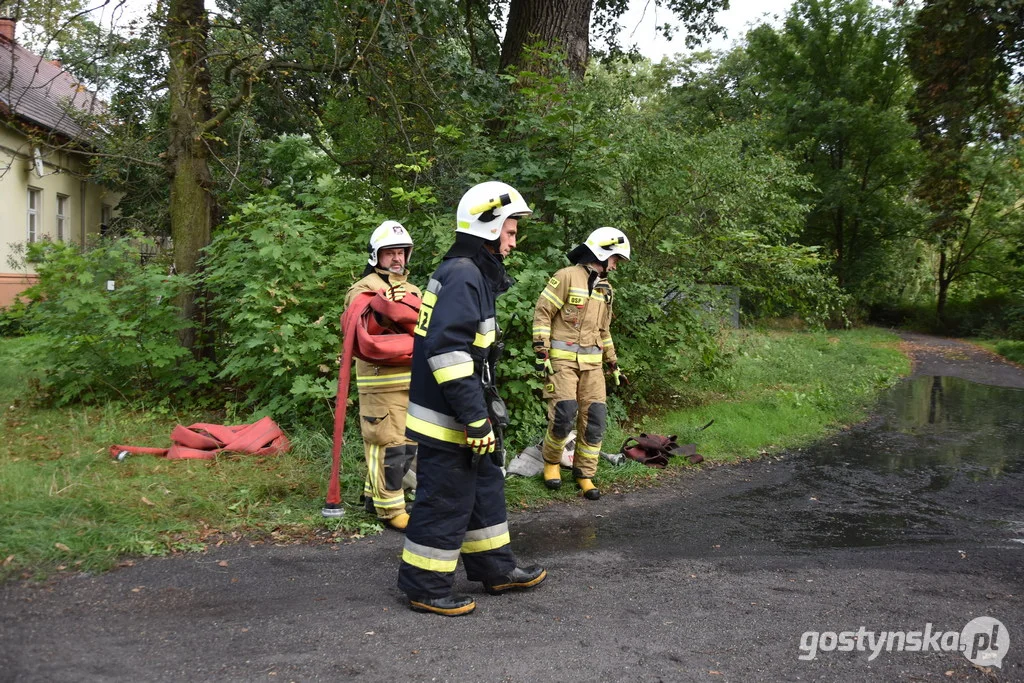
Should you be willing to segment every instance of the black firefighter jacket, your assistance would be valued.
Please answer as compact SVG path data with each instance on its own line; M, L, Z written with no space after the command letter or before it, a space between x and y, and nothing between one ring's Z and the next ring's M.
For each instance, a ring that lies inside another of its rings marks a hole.
M488 358L496 337L495 301L512 283L499 259L484 248L482 239L460 234L425 289L414 344L411 385L406 427L406 436L419 443L451 451L466 446L465 425L489 417L483 384L492 382L494 369Z

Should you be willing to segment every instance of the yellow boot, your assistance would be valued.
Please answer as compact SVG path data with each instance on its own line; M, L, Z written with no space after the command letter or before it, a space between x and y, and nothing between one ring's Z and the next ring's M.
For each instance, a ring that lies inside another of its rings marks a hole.
M396 516L387 520L385 520L388 525L397 530L402 531L406 529L410 518L409 514L403 512Z
M555 464L545 463L544 465L543 476L545 485L548 489L555 490L559 489L561 485L561 481L560 464Z
M577 478L575 481L581 490L584 497L589 500L598 500L600 497L600 491L595 486L590 478Z

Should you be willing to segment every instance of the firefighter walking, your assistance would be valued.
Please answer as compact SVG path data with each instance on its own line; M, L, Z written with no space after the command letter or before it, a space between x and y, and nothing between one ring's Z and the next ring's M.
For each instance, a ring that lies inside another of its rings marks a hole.
M593 231L584 243L569 252L568 257L572 265L556 272L548 281L537 302L533 322L533 342L537 369L545 379L544 398L548 400L548 427L543 443L544 481L549 490L561 487L560 461L565 443L571 431L577 429L572 472L575 482L586 499L599 500L600 491L593 482L607 421L606 390L602 364L606 364L617 386L624 378L617 364L617 357L609 328L612 316L613 289L607 278L621 260L630 260L630 244L623 231L610 227L602 227Z
M519 218L532 212L515 188L493 180L472 187L462 198L458 206L455 242L427 284L415 336L406 434L419 443L416 500L406 534L397 583L413 610L457 617L475 610L473 597L452 594L454 573L461 556L468 580L481 582L491 595L534 587L544 580L547 572L541 567L519 567L510 545L499 442L504 409L494 387L496 324L495 301L512 283L501 261L515 248Z
M363 494L367 510L375 512L379 519L394 529L405 530L409 519L406 509L403 479L415 465L417 445L405 435L406 411L411 373L409 366L377 364L356 358L356 381L359 397L360 428L364 444L367 472ZM347 308L361 293L383 291L388 300L399 301L409 295L420 296L420 290L407 280L407 267L413 248L413 241L405 228L397 221L385 221L373 231L370 238L368 263L360 279L348 291L345 302ZM386 319L377 321L387 326Z

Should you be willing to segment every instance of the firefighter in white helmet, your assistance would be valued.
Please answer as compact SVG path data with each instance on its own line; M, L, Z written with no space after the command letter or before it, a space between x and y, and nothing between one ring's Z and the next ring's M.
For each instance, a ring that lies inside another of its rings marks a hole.
M505 412L494 382L499 336L495 307L496 297L512 285L502 261L516 246L518 219L532 212L519 193L508 184L492 181L476 185L464 194L458 206L455 242L426 286L414 343L407 434L419 443L417 496L406 535L397 585L407 594L411 609L449 616L465 615L476 609L473 597L452 594L454 574L461 556L468 580L481 582L490 594L533 588L544 580L547 572L539 566L519 567L510 545L504 489L501 435Z
M548 400L548 428L542 447L544 462L543 478L548 489L558 489L561 484L560 461L566 440L572 430L577 429L572 474L585 499L598 500L600 492L593 482L607 421L606 392L602 364L606 365L617 385L623 381L610 331L613 291L607 276L621 260L630 260L630 242L621 230L611 227L602 227L593 231L583 243L568 253L572 265L558 271L549 279L536 304L533 326L533 341L537 369L544 377L544 398Z
M409 472L415 468L416 444L405 436L406 411L411 373L409 366L378 365L356 358L356 381L359 397L360 424L367 466L367 473L363 493L365 506L387 525L398 530L404 530L410 518L406 509L404 480L409 481ZM399 302L409 294L420 296L420 290L407 279L407 269L413 248L413 241L404 226L396 221L390 220L382 223L371 233L367 265L360 278L348 291L345 302L347 308L360 293L383 291L386 297Z

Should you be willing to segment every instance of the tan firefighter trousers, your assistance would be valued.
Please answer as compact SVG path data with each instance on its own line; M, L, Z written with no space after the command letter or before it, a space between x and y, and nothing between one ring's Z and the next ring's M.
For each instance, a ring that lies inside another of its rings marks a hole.
M387 520L405 512L405 499L402 481L408 471L415 468L416 444L405 437L406 412L408 403L408 390L359 393L360 424L367 466L367 477L364 487L364 496L371 501L379 519Z
M600 366L583 368L575 361L563 362L555 360L553 364L554 372L548 379L544 395L548 400L548 428L542 448L544 462L551 464L559 463L566 439L575 426L577 435L573 466L573 476L578 479L591 479L596 473L601 445L607 421L605 381Z

